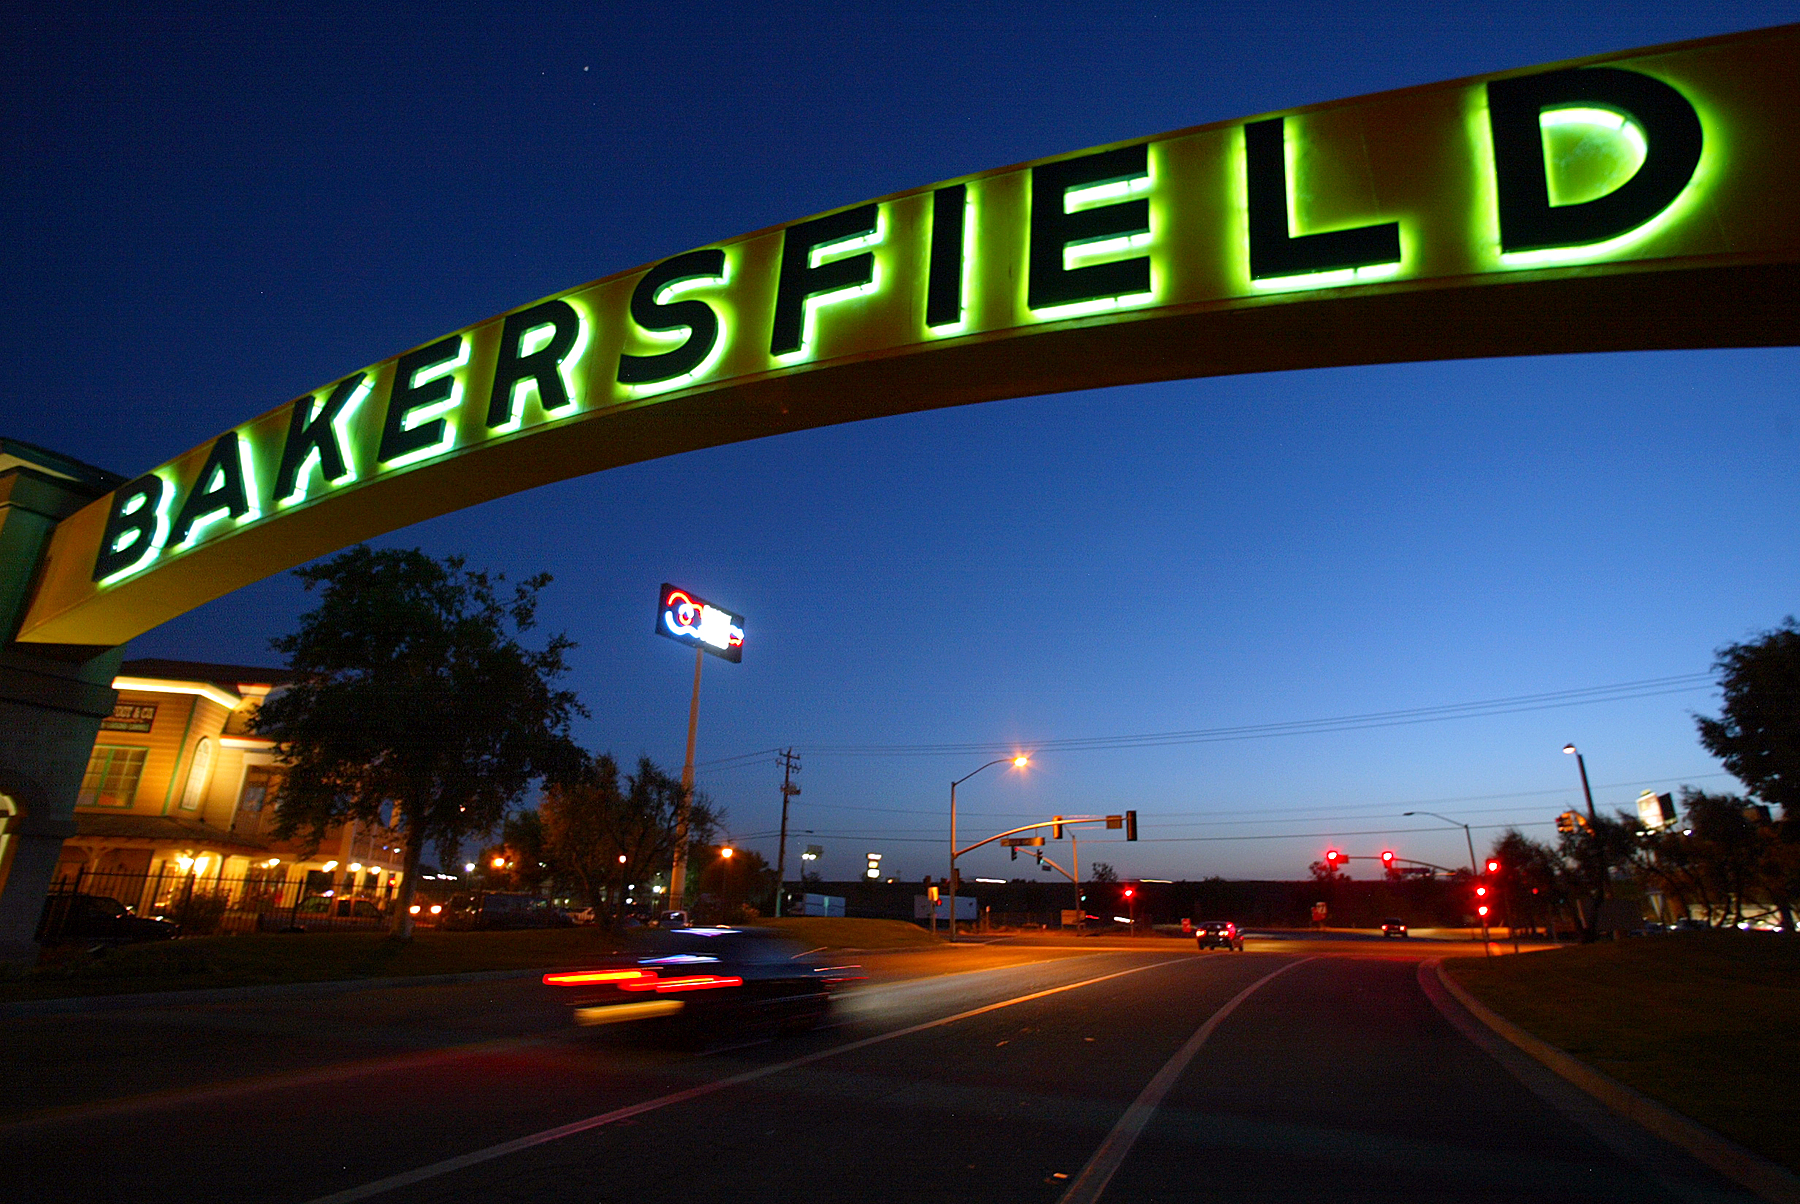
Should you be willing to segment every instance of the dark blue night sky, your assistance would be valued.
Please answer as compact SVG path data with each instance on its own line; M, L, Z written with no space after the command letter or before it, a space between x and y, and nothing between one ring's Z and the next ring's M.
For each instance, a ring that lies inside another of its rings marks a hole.
M793 744L805 757L795 825L826 848L826 877L851 877L871 849L903 876L942 872L947 784L998 752L932 750L1324 720L1702 673L1716 648L1800 611L1797 353L1789 349L1427 364L1230 378L1023 399L813 431L616 470L453 514L388 538L519 575L551 570L545 626L572 634L588 745L680 766L691 655L650 633L658 583L678 581L749 617L744 663L708 662L700 725L703 763ZM0 16L5 319L0 325L0 431L127 474L141 471L345 372L531 299L728 236L976 170L1199 123L1465 75L1799 20L1790 4L1338 4L1173 5L193 6L12 3ZM1399 813L1429 807L1487 830L1514 823L1539 836L1580 791L1564 741L1582 745L1602 806L1627 805L1643 787L1730 786L1695 741L1691 713L1714 702L1705 687L1596 704L1404 725L1091 750L1046 748L1023 776L996 768L963 787L964 832L1060 812L1141 811L1145 841L1090 849L1129 876L1299 876L1327 844L1456 863L1463 843ZM289 579L251 587L139 638L130 654L274 664L267 645L307 604ZM701 768L736 837L772 854L780 775L769 755ZM1010 872L998 853L965 873Z

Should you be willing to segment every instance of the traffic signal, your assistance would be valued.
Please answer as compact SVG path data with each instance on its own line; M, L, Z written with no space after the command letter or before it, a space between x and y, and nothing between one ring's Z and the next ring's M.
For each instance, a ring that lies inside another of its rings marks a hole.
M1488 904L1484 903L1477 906L1477 914L1485 921L1490 913L1490 908Z
M1485 885L1479 885L1475 887L1475 894L1478 900L1484 900L1489 892L1489 888Z
M1489 858L1486 863L1486 872L1491 875L1499 872L1500 868L1500 863L1497 859Z
M1129 899L1133 897L1135 892L1133 888L1128 887L1123 890L1123 897Z
M1064 824L1061 816L1055 816L1052 821L1053 839L1060 840L1064 838Z
M1325 859L1328 866L1334 868L1341 862L1347 860L1347 857L1338 850L1334 848L1328 850L1325 855Z
M1125 813L1125 828L1127 841L1138 841L1138 830L1137 811L1128 809Z
M1384 850L1380 855L1385 868L1392 869L1395 861L1395 855L1393 851L1389 850Z

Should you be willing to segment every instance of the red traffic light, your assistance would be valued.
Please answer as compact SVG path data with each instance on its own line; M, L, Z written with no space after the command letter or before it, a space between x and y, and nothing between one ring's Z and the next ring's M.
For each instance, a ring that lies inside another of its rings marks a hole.
M1484 918L1488 916L1490 908L1485 903L1477 907L1478 915Z
M1480 885L1475 888L1475 893L1478 898L1482 898L1486 896L1488 892L1488 888L1484 885Z
M1384 850L1380 855L1384 865L1391 867L1395 859L1395 855L1393 851L1389 850Z
M1500 862L1496 859L1489 858L1486 863L1486 867L1487 873L1492 874L1497 873L1500 869Z
M1344 855L1336 849L1329 849L1325 855L1325 859L1328 864L1334 865L1341 860L1345 860Z
M1132 888L1126 888L1123 892L1124 897L1129 898L1133 896L1135 892Z

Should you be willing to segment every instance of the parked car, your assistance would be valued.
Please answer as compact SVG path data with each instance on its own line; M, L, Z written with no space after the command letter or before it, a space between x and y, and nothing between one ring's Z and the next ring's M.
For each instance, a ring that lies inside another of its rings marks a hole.
M373 931L385 928L388 922L386 912L371 900L327 895L314 895L301 900L297 906L284 912L279 910L269 913L261 919L267 922L261 926L287 930L322 931Z
M1409 934L1408 927L1405 922L1396 917L1389 917L1382 922L1381 929L1384 939L1393 937L1408 938Z
M485 930L566 927L574 923L567 913L544 899L529 894L512 892L483 892L476 894L451 896L441 918L441 927L452 930Z
M862 977L859 967L820 964L801 943L768 928L638 928L630 952L544 975L543 981L572 1009L574 1022L586 1026L647 1022L674 1036L705 1042L767 1028L800 1029L814 1027L826 1013L833 986Z
M1195 934L1198 949L1203 950L1217 947L1232 951L1243 951L1244 946L1242 934L1233 921L1207 921L1197 924Z
M46 901L40 917L38 940L42 943L85 941L123 943L170 939L179 934L180 925L164 919L137 915L132 908L110 897L85 894L52 894Z

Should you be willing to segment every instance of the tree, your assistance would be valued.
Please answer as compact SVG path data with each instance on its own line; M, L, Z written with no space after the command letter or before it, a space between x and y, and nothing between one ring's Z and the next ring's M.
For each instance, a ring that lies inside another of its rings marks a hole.
M1541 914L1554 932L1558 907L1566 896L1567 870L1562 857L1555 848L1532 839L1510 827L1493 844L1489 856L1500 863L1499 876L1508 909L1508 925L1514 924L1512 909L1517 909L1523 926L1536 927Z
M540 810L544 840L544 860L579 889L596 914L612 927L623 917L628 887L648 881L658 870L672 861L676 841L681 782L645 758L640 758L637 773L626 778L623 787L616 760L609 754L582 761L576 770L548 784ZM704 794L697 791L688 811L690 849L711 840L720 816Z
M1748 643L1730 644L1718 650L1714 667L1724 696L1719 719L1695 716L1701 742L1755 797L1782 808L1786 819L1800 818L1800 690L1800 626L1791 615L1779 627Z
M572 715L584 713L573 693L555 687L573 643L560 633L533 651L516 638L534 626L538 592L551 580L547 573L528 578L504 600L497 591L505 577L467 570L462 557L431 558L419 550L376 550L360 545L295 572L308 591L319 590L319 607L301 616L297 631L270 641L298 678L265 701L254 721L255 731L274 737L286 780L279 796L277 836L322 840L327 827L354 821L380 823L386 810L403 832L404 868L392 927L396 937L411 937L410 911L422 850L431 843L448 862L463 839L494 829L536 776L565 767L572 752L566 733Z
M702 850L696 861L701 867L697 875L700 893L717 918L729 922L755 918L750 914L771 900L776 883L774 870L760 853L754 850L733 847L731 857L723 857L721 849L709 848Z
M1119 879L1116 871L1110 863L1102 862L1094 862L1090 868L1089 879L1095 883L1116 883Z
M553 873L544 849L544 834L540 813L534 809L522 809L508 814L502 825L500 843L483 848L476 859L481 874L491 886L502 889L535 890L552 877Z

